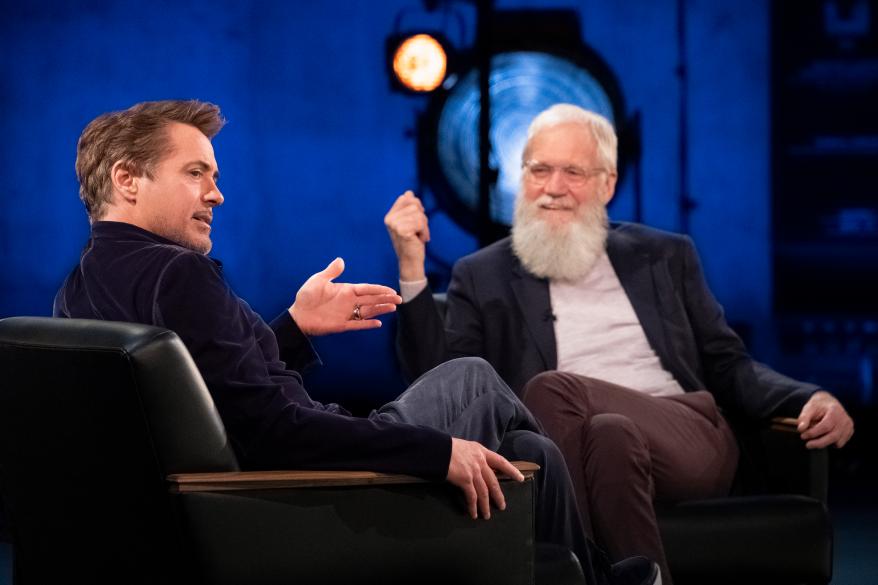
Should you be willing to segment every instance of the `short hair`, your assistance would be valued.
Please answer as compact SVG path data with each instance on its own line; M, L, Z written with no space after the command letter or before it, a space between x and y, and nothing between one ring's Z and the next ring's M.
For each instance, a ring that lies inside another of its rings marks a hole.
M596 142L598 155L604 164L612 171L617 171L617 156L618 140L613 126L607 118L596 113L571 104L556 104L543 111L535 117L528 128L526 144L522 154L522 163L529 159L532 140L541 132L549 128L564 124L578 124L589 129Z
M212 139L226 123L217 105L196 100L164 100L139 103L125 110L102 114L90 122L81 133L77 146L76 172L80 187L80 196L92 223L104 216L111 199L111 169L120 160L134 176L146 176L152 180L155 168L169 153L170 148L167 127L176 122L193 126L202 132L208 139Z

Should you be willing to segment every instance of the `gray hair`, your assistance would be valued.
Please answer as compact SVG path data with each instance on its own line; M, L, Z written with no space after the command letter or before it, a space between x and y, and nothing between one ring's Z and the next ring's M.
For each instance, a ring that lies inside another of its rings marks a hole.
M615 172L617 168L617 156L618 140L614 128L608 119L596 113L571 104L556 104L545 110L536 116L528 128L526 144L522 156L523 162L529 159L532 140L541 132L549 128L564 124L578 124L588 129L596 141L598 155L609 170Z

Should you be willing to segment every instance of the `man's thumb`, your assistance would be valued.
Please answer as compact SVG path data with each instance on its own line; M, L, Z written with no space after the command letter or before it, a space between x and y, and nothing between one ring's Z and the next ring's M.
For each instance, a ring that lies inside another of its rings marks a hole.
M337 257L322 271L324 276L330 281L336 278L343 273L345 266L344 260L340 257Z
M798 418L797 430L801 432L807 429L811 424L813 416L812 409L805 407L801 412Z

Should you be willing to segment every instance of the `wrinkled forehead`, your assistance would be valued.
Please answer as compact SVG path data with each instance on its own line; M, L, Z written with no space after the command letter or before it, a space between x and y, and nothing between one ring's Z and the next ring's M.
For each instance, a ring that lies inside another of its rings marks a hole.
M589 127L583 124L567 122L542 128L534 134L525 152L526 159L554 165L567 165L592 166L598 160L597 143Z

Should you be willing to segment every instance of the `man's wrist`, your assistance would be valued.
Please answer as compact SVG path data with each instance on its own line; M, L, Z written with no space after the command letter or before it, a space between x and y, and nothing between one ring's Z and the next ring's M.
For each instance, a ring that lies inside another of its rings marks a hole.
M405 270L401 268L399 272L399 278L401 281L412 282L416 282L426 280L426 276L425 272L422 267L420 270Z
M423 258L410 259L406 258L400 258L399 263L399 273L401 281L413 282L427 279L426 278L424 260Z
M409 302L421 293L428 285L427 279L425 277L421 279L413 281L406 280L401 278L399 282L400 286L400 293L403 303Z
M306 335L311 335L302 324L297 316L298 313L295 303L287 309L288 312L291 318L298 328Z

